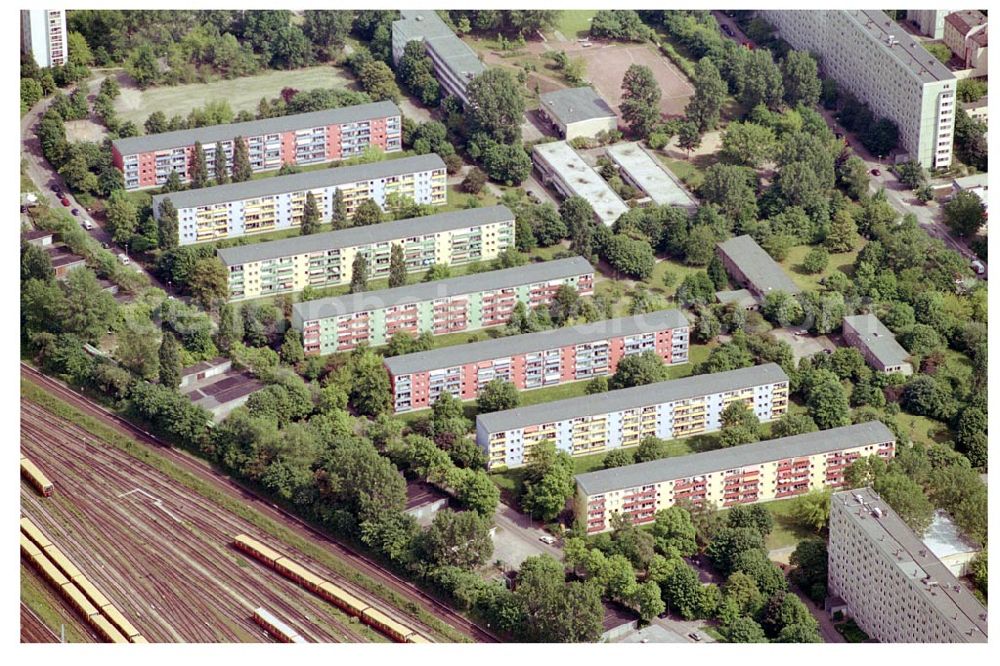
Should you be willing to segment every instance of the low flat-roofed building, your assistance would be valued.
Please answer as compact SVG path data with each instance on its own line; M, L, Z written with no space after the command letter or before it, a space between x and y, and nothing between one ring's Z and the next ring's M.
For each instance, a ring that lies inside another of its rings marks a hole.
M519 300L529 309L551 303L560 287L569 286L582 295L590 295L593 289L594 269L584 258L576 257L528 264L519 267L474 274L381 290L295 303L292 309L292 327L303 334L303 346L307 354L323 354L350 350L361 344L376 346L386 344L394 333L418 334L425 331L435 335L468 331L507 324Z
M534 447L541 442L552 440L557 449L575 456L585 456L638 445L648 436L671 439L720 430L722 411L735 400L743 401L761 422L780 418L788 409L788 377L778 364L769 363L753 367L683 378L606 392L596 396L584 396L477 415L477 443L486 455L488 468L514 468L529 463Z
M247 372L234 370L230 367L220 373L216 371L229 363L222 364L208 363L206 368L199 364L182 372L182 378L194 374L203 378L183 384L181 392L189 398L193 404L202 407L211 413L216 424L222 422L230 412L246 403L251 394L264 388L264 384Z
M400 11L401 18L392 23L391 34L393 64L397 65L404 52L406 44L412 41L422 41L425 45L436 75L446 94L455 96L464 104L468 104L467 87L472 80L487 70L474 50L459 38L434 10L405 9Z
M829 528L828 586L831 595L839 596L847 603L848 613L865 633L882 643L985 643L988 639L987 610L884 500L870 488L840 491L831 496Z
M769 293L781 291L791 295L799 294L801 290L763 248L749 235L741 235L717 244L717 251L730 277L742 287L749 290L761 303Z
M607 147L606 151L611 160L618 166L620 174L625 182L638 189L651 199L654 204L675 206L694 211L698 206L698 202L682 183L637 142L624 142Z
M894 334L872 314L860 314L845 317L843 321L843 337L845 342L858 350L873 369L886 374L897 373L909 376L914 371L909 360L910 355L896 340Z
M748 311L758 310L760 305L752 293L746 289L740 289L736 290L725 290L716 292L716 298L719 303L723 305L733 305Z
M354 258L361 253L368 261L370 280L388 277L392 247L402 246L408 272L426 271L431 265L456 266L478 261L491 261L515 244L515 215L504 205L462 210L265 242L218 249L216 254L228 271L229 300L234 301L301 291L307 287L321 288L350 283Z
M600 97L591 86L563 89L541 94L539 98L539 111L553 126L559 133L562 138L568 141L580 137L593 138L602 131L608 132L617 129L617 116L604 99Z
M922 541L948 568L954 576L959 577L967 575L969 563L981 552L982 548L963 534L945 510L937 509L931 524L922 537Z
M575 515L586 527L588 534L610 530L612 513L628 513L634 525L653 521L656 512L682 501L726 507L789 498L815 490L840 487L844 482L844 472L851 463L862 457L873 455L886 459L894 457L896 436L880 420L682 456L673 457L581 474L576 477Z
M45 249L49 256L55 275L56 279L65 279L69 272L74 269L86 266L86 262L83 257L74 253L63 243L45 245Z
M690 323L679 310L663 310L652 313L500 338L386 358L384 362L392 388L394 412L401 412L432 407L442 392L447 392L462 400L475 400L488 381L498 378L511 382L520 390L548 387L614 373L621 359L631 354L653 351L668 365L687 363Z
M988 96L985 96L980 99L975 101L962 103L961 107L970 118L988 125Z
M412 481L406 483L406 492L407 498L404 513L412 516L420 525L425 527L431 524L436 514L442 509L447 507L449 503L449 496L440 490L427 483L418 481Z
M546 185L552 185L562 197L580 196L590 203L597 217L603 224L610 226L624 213L628 211L628 207L594 168L587 164L577 152L565 141L558 141L535 145L532 154L534 165Z
M181 369L180 388L184 388L213 377L219 376L230 370L232 366L231 360L225 357L220 356L208 361L203 361L188 367Z
M23 238L29 243L43 248L53 245L54 233L49 231L34 229L29 229L22 232Z

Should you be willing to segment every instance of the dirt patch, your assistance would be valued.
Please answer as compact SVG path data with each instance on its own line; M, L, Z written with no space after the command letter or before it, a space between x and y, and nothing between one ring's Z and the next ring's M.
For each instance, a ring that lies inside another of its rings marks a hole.
M657 53L648 45L636 45L628 46L593 42L594 46L587 48L577 45L566 50L583 57L587 64L586 75L597 92L618 112L622 97L621 82L629 66L639 64L649 67L662 91L660 110L667 117L678 117L683 115L685 106L694 93L694 88L683 73L664 57Z
M90 120L74 120L65 122L67 140L71 142L78 142L82 141L93 142L102 142L107 134L106 128Z

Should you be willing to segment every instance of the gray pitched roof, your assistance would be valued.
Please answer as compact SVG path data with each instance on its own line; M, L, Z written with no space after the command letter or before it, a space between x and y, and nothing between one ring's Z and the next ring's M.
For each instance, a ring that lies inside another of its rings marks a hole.
M726 305L731 303L739 307L748 308L757 306L757 301L751 292L746 289L738 289L736 290L727 290L717 291L715 295L720 304Z
M717 246L731 259L758 291L765 294L780 290L792 295L800 293L801 289L790 279L784 271L756 242L750 235L741 235L719 243Z
M575 88L562 89L542 94L539 99L564 125L599 118L616 117L615 113L607 103L589 85Z
M460 365L490 359L581 344L610 337L632 335L670 328L689 327L689 322L679 310L662 310L657 312L630 317L606 320L588 324L482 341L454 347L449 347L386 358L385 365L392 375L407 374Z
M882 552L882 559L894 563L899 572L928 604L936 609L944 620L953 626L966 642L987 642L988 610L955 577L949 569L905 523L883 498L870 488L839 491L831 496L831 503L847 517L865 534L871 546Z
M808 456L863 445L895 441L895 435L879 420L864 423L688 455L668 458L576 475L577 486L588 496L628 488L781 460L786 458Z
M278 133L329 125L333 125L401 115L400 109L389 100L372 103L244 122L217 125L118 139L112 142L122 156L192 145L197 141L205 145L231 140L238 136L246 137L272 133Z
M480 61L476 53L467 44L457 37L448 25L432 10L401 10L401 19L393 22L393 30L406 41L421 40L432 46L436 54L459 79L471 79L486 70L486 66Z
M477 415L477 430L480 425L488 432L501 432L532 425L615 412L642 406L646 406L778 382L788 382L788 377L775 362L761 365L724 372L694 376L612 391L595 396L584 396L522 407L509 410Z
M865 345L884 366L894 366L908 361L910 354L897 342L893 333L875 316L871 314L861 314L844 317L844 323L855 329Z
M228 266L334 249L374 244L419 235L433 234L448 230L515 220L514 215L505 205L461 210L383 223L285 239L230 247L217 250L217 255L223 263Z
M243 200L247 198L266 196L347 184L360 181L446 168L438 154L425 154L371 163L316 170L289 175L264 178L199 189L194 189L155 195L153 201L154 211L164 198L169 198L177 209Z
M593 267L582 256L529 264L523 266L370 292L364 292L297 303L293 305L293 321L306 321L389 307L405 303L413 303L488 290L499 289L593 273Z

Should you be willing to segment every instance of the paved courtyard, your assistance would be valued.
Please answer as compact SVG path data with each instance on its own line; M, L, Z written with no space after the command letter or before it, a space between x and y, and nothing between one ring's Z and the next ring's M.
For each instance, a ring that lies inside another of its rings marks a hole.
M825 349L832 351L836 349L836 345L828 336L814 336L801 328L777 328L770 331L777 340L785 341L790 345L795 361L820 353Z

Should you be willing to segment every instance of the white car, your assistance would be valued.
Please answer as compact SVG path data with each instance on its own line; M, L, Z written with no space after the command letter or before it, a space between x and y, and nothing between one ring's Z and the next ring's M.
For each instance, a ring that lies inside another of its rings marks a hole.
M118 258L119 262L123 265L128 265L130 264L130 260L128 256L124 253L120 253L119 255L118 253Z
M548 545L552 545L556 543L556 538L547 535L539 537L540 541Z
M92 230L94 227L93 223L89 220L85 219L82 223L83 227L88 231Z

